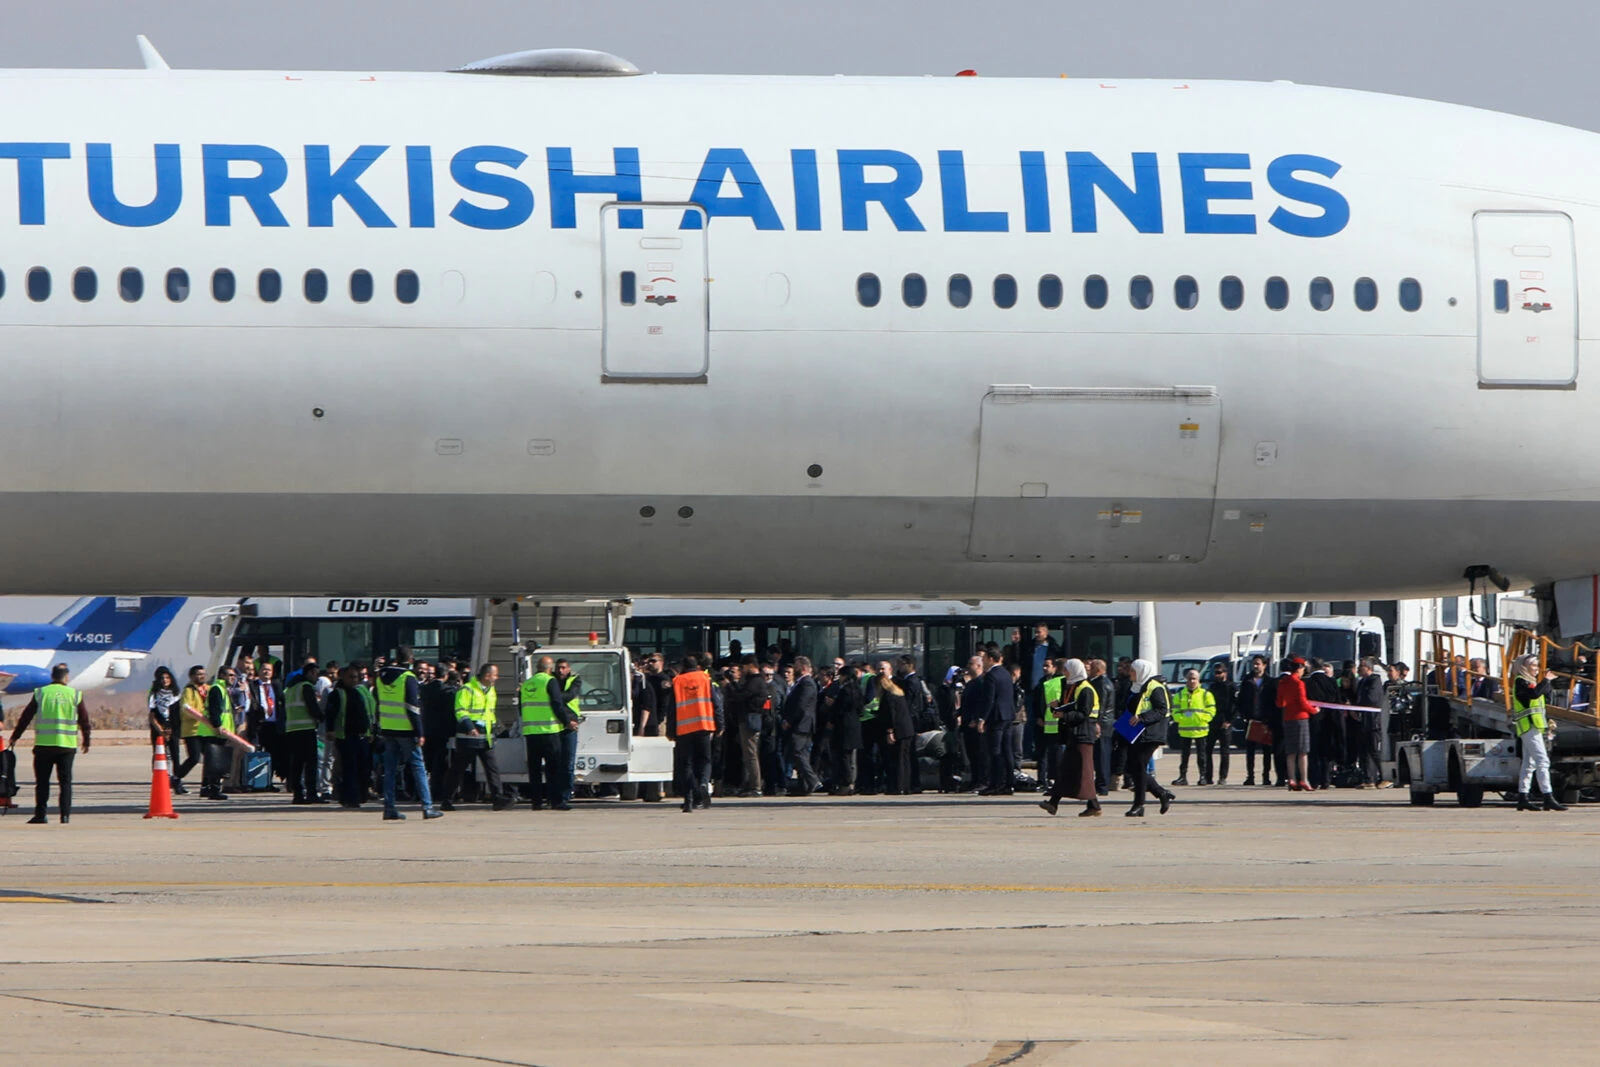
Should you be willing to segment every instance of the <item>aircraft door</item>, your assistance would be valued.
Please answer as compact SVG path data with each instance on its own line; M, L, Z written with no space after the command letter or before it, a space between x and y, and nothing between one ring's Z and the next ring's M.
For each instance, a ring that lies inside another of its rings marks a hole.
M1549 212L1481 212L1474 216L1478 296L1479 385L1507 387L1566 387L1576 381L1578 367L1576 262L1571 218L1564 214Z
M979 562L1193 563L1205 558L1211 534L1220 446L1221 404L1215 387L1121 388L1037 388L1029 386L993 386L982 401L978 469L968 556Z
M703 208L693 204L611 204L601 207L604 290L602 368L604 381L705 382L708 370L707 218Z

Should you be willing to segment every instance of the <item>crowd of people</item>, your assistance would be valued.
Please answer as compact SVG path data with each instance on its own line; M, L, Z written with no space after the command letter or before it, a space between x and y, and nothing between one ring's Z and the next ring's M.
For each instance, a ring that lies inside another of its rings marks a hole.
M1063 798L1081 801L1085 818L1102 814L1101 799L1120 789L1133 793L1128 816L1142 817L1147 796L1166 814L1176 795L1155 780L1156 757L1171 743L1180 759L1174 786L1204 786L1228 785L1237 727L1243 726L1244 784L1317 792L1334 786L1387 788L1378 751L1382 717L1409 699L1408 666L1367 660L1341 666L1290 655L1273 674L1265 656L1253 655L1241 680L1218 662L1207 679L1191 669L1174 691L1149 660L1067 657L1043 624L1005 646L990 644L932 685L920 676L914 657L818 664L779 647L758 658L733 645L723 658L694 653L673 664L658 652L633 657L633 732L675 740L674 789L687 813L710 805L712 796L902 795L933 791L993 797L1037 789L1052 816ZM148 698L151 737L168 745L172 793L187 794L186 779L199 767L199 797L218 802L238 790L292 793L292 803L360 807L381 795L385 819L403 819L400 802L417 801L425 818L436 818L461 802L571 809L584 686L566 661L538 656L518 688L510 718L498 717L497 668L450 661L414 662L408 650L364 664L304 661L291 673L263 647L210 676L204 666L191 667L182 686L167 667L156 667ZM89 742L89 723L60 666L52 685L39 690L12 733L12 744L38 718L36 822L43 822L51 773L60 781L62 817L70 813L72 753ZM526 748L529 784L521 793L503 783L495 756L495 738L520 734ZM1464 663L1463 685L1489 684L1485 674ZM1536 700L1536 680L1516 699Z

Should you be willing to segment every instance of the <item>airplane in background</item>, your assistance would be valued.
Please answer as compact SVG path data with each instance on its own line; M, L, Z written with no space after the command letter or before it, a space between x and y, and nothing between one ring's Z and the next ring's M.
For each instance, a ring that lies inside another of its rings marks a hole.
M79 599L49 623L0 623L0 692L7 694L28 694L49 683L51 666L63 662L69 667L71 685L82 691L98 689L131 676L133 663L145 658L175 619L185 602L185 597L91 597Z
M321 594L1322 600L1456 593L1473 574L1522 588L1567 580L1600 589L1600 491L1593 431L1600 406L1600 134L1450 104L1286 83L1169 80L645 75L616 56L560 49L513 54L448 72L173 71L147 46L145 70L0 70L0 344L7 356L0 415L0 508L27 519L0 527L3 593Z

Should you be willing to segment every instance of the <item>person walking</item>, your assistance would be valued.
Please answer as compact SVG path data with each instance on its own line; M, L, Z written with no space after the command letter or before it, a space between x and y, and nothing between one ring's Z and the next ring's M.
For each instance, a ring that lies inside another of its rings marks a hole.
M534 673L519 686L519 711L527 760L531 809L537 811L548 805L551 810L571 810L565 795L568 773L562 737L571 713L565 702L561 682L556 678L554 658L544 655L536 661Z
M1192 749L1197 749L1198 776L1203 785L1209 781L1211 773L1210 761L1202 742L1209 735L1212 721L1216 713L1215 699L1211 692L1201 686L1200 673L1195 668L1184 672L1184 684L1172 699L1172 716L1178 727L1180 755L1180 775L1170 784L1187 787L1189 783L1187 773Z
M1272 749L1270 743L1250 737L1250 722L1259 722L1266 728L1264 687L1265 683L1266 658L1261 655L1252 655L1247 676L1241 680L1235 696L1236 713L1245 718L1247 730L1245 746L1246 777L1243 784L1247 786L1255 785L1255 765L1257 754L1262 756L1262 785L1270 785L1272 776Z
M682 772L679 784L685 813L711 805L710 779L712 739L723 731L712 698L712 680L695 655L685 656L683 671L673 680L674 716L671 725L671 733L679 750L683 751Z
M1062 705L1062 690L1065 677L1062 672L1067 660L1060 659L1045 662L1040 671L1041 680L1037 688L1038 712L1040 720L1040 744L1037 765L1037 775L1040 791L1055 796L1058 792L1052 790L1052 783L1057 773L1062 751L1061 723L1058 718L1058 705Z
M356 668L348 665L339 670L337 684L324 701L325 714L331 725L331 732L339 751L340 776L338 797L341 808L360 809L367 797L367 787L371 778L371 754L369 736L373 725L366 694L359 685L360 674Z
M810 762L817 721L818 688L812 673L812 664L808 657L800 656L795 658L793 665L796 675L795 682L786 695L782 707L781 724L790 763L795 775L795 782L789 786L789 796L809 796L821 786L821 780Z
M1216 710L1208 736L1204 740L1203 761L1215 769L1215 777L1208 773L1201 780L1202 785L1226 786L1229 773L1232 723L1235 713L1235 693L1227 664L1219 663L1214 666L1212 677L1207 686L1212 695Z
M154 672L147 700L152 747L159 739L168 751L169 784L172 794L182 794L187 792L173 770L177 719L181 709L182 692L169 668L165 666L158 666Z
M1539 677L1538 656L1526 655L1516 661L1513 688L1513 703L1514 725L1522 755L1517 811L1541 810L1530 802L1530 790L1536 778L1542 797L1542 811L1564 811L1568 808L1554 796L1550 775L1550 763L1545 742L1545 732L1548 726L1545 708L1551 694L1551 683L1556 677L1555 672L1545 671L1543 677Z
M199 748L202 774L201 798L220 801L230 799L221 787L228 768L228 744L221 735L222 729L231 732L231 708L226 684L220 679L208 682L206 669L197 665L190 670L190 683L185 689L181 704L181 714L193 723L193 737ZM233 673L232 669L224 667L223 676Z
M1308 775L1311 729L1310 721L1315 710L1308 702L1303 679L1308 664L1300 656L1290 656L1284 661L1283 670L1277 681L1276 704L1282 714L1284 750L1288 775L1288 788L1292 791L1312 791Z
M1075 658L1062 661L1054 680L1061 683L1054 687L1055 700L1049 710L1062 732L1061 752L1050 794L1039 806L1055 816L1062 796L1069 796L1086 802L1079 817L1099 817L1102 813L1096 785L1096 744L1100 731L1101 709L1099 690L1087 677L1087 668L1083 661Z
M1129 710L1143 730L1128 746L1127 771L1133 781L1134 802L1124 814L1129 817L1144 817L1144 801L1147 792L1159 798L1161 815L1167 813L1176 795L1160 787L1149 767L1155 754L1164 745L1168 723L1171 717L1171 700L1164 679L1159 675L1156 664L1139 658L1130 664L1129 678L1130 682Z
M895 677L888 660L877 664L877 674L880 710L885 722L886 792L895 795L909 795L911 791L916 735L915 722L904 690Z
M31 723L35 727L33 763L35 778L35 810L28 824L46 824L50 789L50 776L55 775L59 791L59 822L69 824L73 797L73 765L79 749L86 754L90 748L91 726L81 693L69 686L69 667L62 663L52 667L50 683L36 691L9 737L9 745L13 750Z
M770 689L754 654L746 654L737 666L737 678L731 690L728 715L734 724L737 732L740 757L740 781L737 795L741 798L760 797L762 793L761 746L764 720L771 701Z
M322 707L315 690L315 662L293 675L284 693L284 716L283 741L287 756L288 781L293 795L291 804L301 805L322 803L317 793L317 732L323 717Z
M383 819L387 821L404 820L406 816L397 807L397 781L402 764L409 769L425 820L441 817L444 813L434 806L422 752L425 736L420 707L420 684L411 667L411 652L401 647L394 663L382 667L376 681L379 732L383 742L384 771L383 780L384 808Z

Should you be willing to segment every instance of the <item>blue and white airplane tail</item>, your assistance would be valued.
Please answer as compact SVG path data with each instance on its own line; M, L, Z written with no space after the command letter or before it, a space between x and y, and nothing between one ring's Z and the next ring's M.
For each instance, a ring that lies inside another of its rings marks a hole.
M152 650L187 602L182 597L91 597L78 600L49 623L0 623L0 680L7 694L28 693L48 683L51 666L66 662L71 673L71 684L81 690L92 690L130 676L134 662L143 658Z

